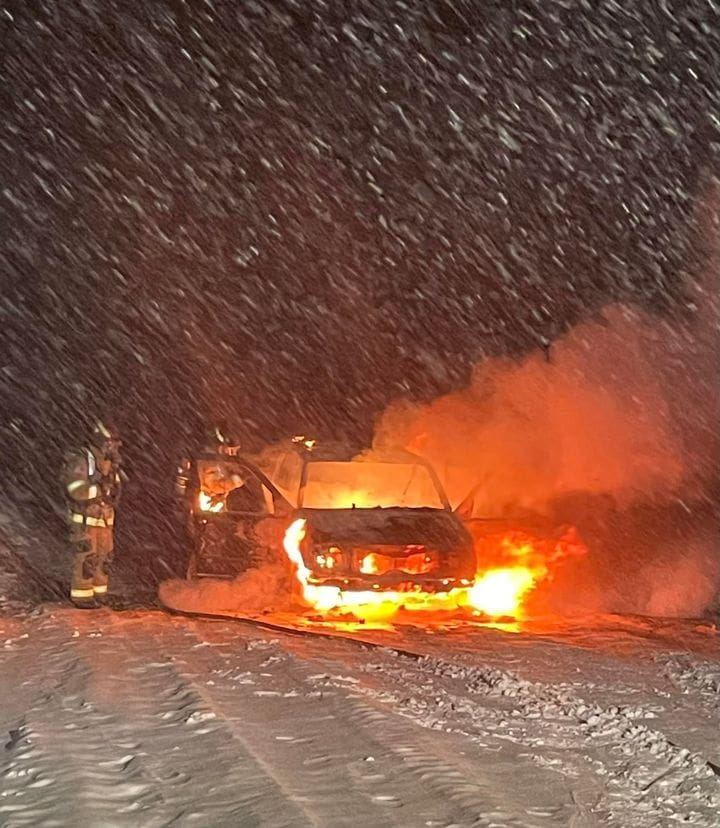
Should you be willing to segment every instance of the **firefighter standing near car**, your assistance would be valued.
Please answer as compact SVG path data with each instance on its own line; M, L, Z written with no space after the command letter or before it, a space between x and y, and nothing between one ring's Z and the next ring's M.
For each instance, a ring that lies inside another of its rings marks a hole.
M245 481L239 473L237 458L239 450L239 443L230 433L224 424L217 424L208 428L205 438L198 451L182 459L177 467L175 479L175 495L177 504L181 507L188 520L187 527L193 536L195 533L195 522L203 513L223 511L226 497L229 493L244 486Z
M121 443L117 429L110 422L97 421L92 429L88 445L66 454L63 471L63 484L69 508L70 539L73 551L70 598L79 607L93 607L102 602L108 591L108 567L114 552L114 528L116 513L125 476L120 466L120 449Z
M210 429L201 456L197 459L198 473L200 489L214 502L221 502L224 497L232 491L243 486L245 482L242 476L238 472L237 459L240 447L239 442L223 423L215 425Z
M227 496L245 491L246 483L238 459L239 443L222 422L209 427L198 450L178 464L175 482L175 490L178 504L182 504L186 530L191 543L188 577L193 577L209 551L222 550L228 530L237 533L239 527L234 524L230 527L222 520L228 506ZM215 520L214 515L220 519L220 524Z

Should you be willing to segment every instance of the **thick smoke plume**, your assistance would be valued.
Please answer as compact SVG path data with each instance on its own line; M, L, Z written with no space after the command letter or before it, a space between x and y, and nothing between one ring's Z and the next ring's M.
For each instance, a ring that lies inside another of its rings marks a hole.
M486 359L476 366L468 386L424 405L401 401L390 406L378 420L375 447L401 446L427 458L437 468L455 505L463 504L474 517L507 517L538 513L576 521L591 544L591 556L557 581L550 592L554 608L575 611L632 611L658 615L692 615L705 611L713 602L719 578L716 488L720 454L720 363L718 297L718 200L716 192L701 218L711 255L705 278L686 287L686 302L673 315L655 316L634 307L611 304L592 320L577 325L546 352L534 352L515 362L505 358ZM660 514L673 515L670 526L657 520Z
M694 478L708 473L703 461L717 445L709 443L708 421L713 401L697 399L698 372L688 374L676 357L681 335L666 321L655 320L638 310L616 305L604 309L600 321L580 324L552 346L549 358L540 351L515 362L502 358L485 360L476 367L468 387L424 405L401 402L391 406L382 416L376 434L376 446L399 444L428 458L446 480L451 500L457 504L473 489L475 516L511 514L531 509L545 511L552 500L570 492L609 493L625 503L651 495L667 496ZM687 415L688 400L695 400L697 407Z

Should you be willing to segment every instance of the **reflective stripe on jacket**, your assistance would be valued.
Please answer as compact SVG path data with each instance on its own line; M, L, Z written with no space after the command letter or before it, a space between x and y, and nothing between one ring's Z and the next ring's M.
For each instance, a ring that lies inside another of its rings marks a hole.
M70 512L70 522L74 524L84 525L93 527L108 528L112 527L114 524L114 512L105 518L103 517L94 517L75 512Z
M70 513L68 518L72 524L100 527L111 527L114 522L114 506L109 503L104 503L101 499L101 474L98 467L99 462L94 452L89 447L74 451L66 456L63 471L63 482Z

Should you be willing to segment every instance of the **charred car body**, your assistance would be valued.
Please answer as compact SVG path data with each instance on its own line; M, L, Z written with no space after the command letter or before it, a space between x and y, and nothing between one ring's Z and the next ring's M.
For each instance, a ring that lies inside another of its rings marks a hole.
M462 523L452 511L442 488L431 467L419 457L407 454L387 458L349 456L337 447L312 449L304 455L296 516L306 521L306 532L301 549L310 584L337 587L345 591L421 589L426 592L441 592L470 582L475 575L475 558L471 538Z
M254 488L256 509L236 509L234 491L211 502L202 490L199 476L187 503L192 503L192 519L197 543L188 576L232 575L252 564L253 549L273 547L281 553L283 533L294 520L304 519L306 528L300 549L310 585L330 586L349 591L421 589L428 592L442 592L472 582L476 567L472 538L452 509L437 477L427 461L410 454L361 455L343 446L320 446L300 438L286 447L275 447L258 456L237 459L235 473ZM247 545L242 554L230 554L228 539L244 540ZM242 506L252 505L248 498Z

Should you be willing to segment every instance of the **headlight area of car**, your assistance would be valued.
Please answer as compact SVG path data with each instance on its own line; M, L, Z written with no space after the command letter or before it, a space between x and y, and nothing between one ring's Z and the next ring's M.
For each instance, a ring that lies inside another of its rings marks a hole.
M383 575L393 572L399 572L409 575L427 575L438 569L440 565L440 557L437 552L428 550L422 546L411 546L403 550L401 554L382 551L360 551L358 558L358 571L364 575Z
M316 575L323 577L348 575L357 576L384 576L393 573L400 573L407 576L420 575L428 575L439 569L441 564L441 557L439 553L418 545L404 547L344 548L337 545L317 545L312 552L312 569Z
M332 573L342 571L346 568L346 556L342 549L335 545L324 548L315 549L314 560L315 566L320 570L325 572Z
M321 613L348 615L361 622L385 623L402 610L453 610L458 609L470 583L446 570L448 556L438 552L437 557L424 547L386 544L374 545L344 546L326 539L312 543L305 518L297 518L286 531L284 547L301 589L299 598L304 605ZM438 559L437 570L426 574L414 575L391 568L384 575L367 572L383 562L381 557L367 558L370 554L381 556L387 553L386 567L397 562L404 567L432 567Z

